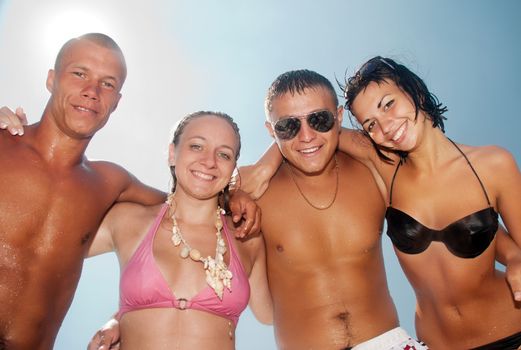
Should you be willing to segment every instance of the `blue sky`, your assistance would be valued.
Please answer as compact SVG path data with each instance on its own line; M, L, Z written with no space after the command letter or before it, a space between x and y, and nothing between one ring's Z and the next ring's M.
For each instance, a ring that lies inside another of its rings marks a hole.
M84 2L73 0L0 0L0 105L24 106L31 122L38 121L48 96L45 86L45 77L61 44L69 38L86 32L99 31L109 34L119 42L126 55L129 73L120 105L105 128L94 138L87 152L89 157L110 160L121 164L145 182L165 190L169 189L169 173L165 163L169 130L180 117L195 110L219 110L229 113L239 124L244 142L240 164L251 163L259 157L271 141L264 127L263 99L267 88L276 76L287 70L305 68L318 71L333 81L353 72L363 61L375 55L389 56L403 62L420 75L431 89L448 108L446 127L448 136L459 142L476 145L497 144L510 150L519 162L521 155L519 98L521 77L521 24L519 17L521 2L514 0L407 0L381 1L353 0L293 1L201 0L197 1L151 0L147 1L99 0ZM56 342L56 349L84 348L93 333L117 308L119 268L115 256L110 254L87 260L75 299ZM414 296L395 258L388 238L383 236L389 283L403 327L414 333ZM260 326L247 311L239 323L237 349L273 349L274 345L271 327Z

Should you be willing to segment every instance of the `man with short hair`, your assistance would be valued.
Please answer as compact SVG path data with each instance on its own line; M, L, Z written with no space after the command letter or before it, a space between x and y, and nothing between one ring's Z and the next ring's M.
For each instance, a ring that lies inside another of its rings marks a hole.
M80 275L84 256L104 215L115 201L133 201L149 204L160 203L164 198L164 194L140 183L128 172L113 163L87 160L84 153L93 135L105 125L110 115L116 108L121 97L120 91L126 77L126 66L122 51L111 38L103 34L91 33L68 41L61 49L53 69L49 70L46 85L51 95L39 123L26 127L24 137L13 137L6 133L0 133L0 193L3 198L0 202L0 335L0 349L51 349L60 326L72 300Z
M318 73L306 70L299 70L283 73L270 86L265 102L266 126L279 147L271 147L256 166L242 167L242 181L253 181L257 186L260 178L271 177L273 164L280 164L280 153L285 160L268 183L261 184L263 195L256 201L262 210L261 230L266 244L268 282L273 302L273 317L276 342L279 349L300 350L352 349L357 350L422 350L427 348L413 339L399 326L397 313L388 289L382 253L381 236L385 206L372 175L366 167L337 149L343 112L331 83ZM111 319L94 337L88 349L107 349L119 338L117 321Z
M116 201L129 201L151 205L165 201L165 194L141 183L122 167L109 162L88 160L84 153L92 137L105 125L121 98L121 89L126 77L126 65L122 51L112 38L100 33L90 33L70 40L63 45L56 59L54 69L49 70L46 85L51 94L40 121L23 129L21 125L8 125L17 118L4 116L12 112L3 108L0 128L8 128L12 134L26 135L16 138L5 132L0 132L0 265L0 350L48 350L52 348L60 326L71 303L79 280L83 262L97 230L105 214ZM243 232L253 228L254 204L250 205L237 199L232 208L235 214L234 221L238 221L243 213L247 217L242 226Z
M365 166L337 150L343 112L331 83L320 74L305 69L283 73L270 86L265 102L266 126L277 144L284 161L271 180L268 189L257 202L263 212L261 228L266 244L268 279L274 307L274 326L277 344L280 349L352 349L391 349L385 339L390 334L394 337L398 335L412 346L420 346L398 327L398 316L387 286L381 243L381 236L385 207L373 177ZM371 347L356 346L370 340Z

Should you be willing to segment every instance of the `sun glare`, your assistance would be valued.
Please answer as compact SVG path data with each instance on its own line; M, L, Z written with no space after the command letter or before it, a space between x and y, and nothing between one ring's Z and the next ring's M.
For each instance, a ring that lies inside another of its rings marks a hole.
M43 32L43 43L46 51L55 55L63 43L69 39L90 32L111 32L106 20L105 22L101 17L99 13L95 13L91 11L76 8L72 10L66 10L58 12L55 16L46 21L46 27Z

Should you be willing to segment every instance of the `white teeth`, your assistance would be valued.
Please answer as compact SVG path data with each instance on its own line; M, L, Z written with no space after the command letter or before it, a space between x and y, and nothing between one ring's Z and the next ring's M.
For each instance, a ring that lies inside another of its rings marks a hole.
M205 180L211 180L215 177L211 175L210 175L197 171L193 171L193 174L196 176L201 178Z
M320 148L318 147L312 147L314 148L303 149L305 150L300 150L301 153L305 153L306 154L315 152Z
M398 130L395 134L392 139L393 141L397 141L402 135L405 129L405 124L406 126L405 122Z
M76 109L86 112L92 112L91 110L80 106L77 106Z

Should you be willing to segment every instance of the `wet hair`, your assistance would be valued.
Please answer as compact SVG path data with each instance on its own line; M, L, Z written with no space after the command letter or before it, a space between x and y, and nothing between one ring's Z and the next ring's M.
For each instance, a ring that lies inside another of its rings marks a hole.
M444 133L444 121L446 118L443 114L447 112L447 107L440 103L437 97L429 91L423 80L405 66L389 58L385 58L380 56L376 56L364 63L357 71L354 75L345 79L345 85L340 87L344 94L345 102L345 108L353 116L351 109L354 101L359 94L364 91L371 82L375 82L379 85L386 82L385 80L394 82L397 86L411 98L415 107L415 121L418 117L418 114L420 110L426 114L427 118L431 120L433 127L439 127ZM393 163L391 159L383 154L380 149L398 154L403 159L407 157L407 152L393 150L376 144L365 130L361 132L370 139L377 153L382 160Z
M189 123L195 119L208 116L212 117L216 117L226 121L232 128L235 134L237 141L237 151L235 155L235 161L237 161L240 155L241 143L239 128L233 119L227 114L221 112L207 111L198 111L187 115L179 121L174 131L171 143L178 146L182 133L183 134L186 127ZM228 215L230 213L229 200L230 195L229 192L229 184L227 184L219 196L219 202L221 206ZM170 166L170 170L172 177L172 187L171 192L175 193L177 180L175 173L175 166Z
M330 81L328 79L316 72L303 69L305 70L295 70L286 72L278 76L270 86L265 101L265 110L267 117L272 110L273 101L277 98L289 92L293 95L297 93L302 94L305 89L311 89L321 87L325 88L330 94L336 106L338 105L338 98L334 88Z
M108 35L101 33L88 33L78 37L68 40L61 48L57 55L54 65L54 70L57 71L61 68L61 65L63 57L69 48L75 43L79 41L84 40L92 42L100 46L105 48L110 49L118 53L121 57L122 66L124 75L123 74L122 84L126 78L127 71L125 59L122 51L118 44L110 37Z

